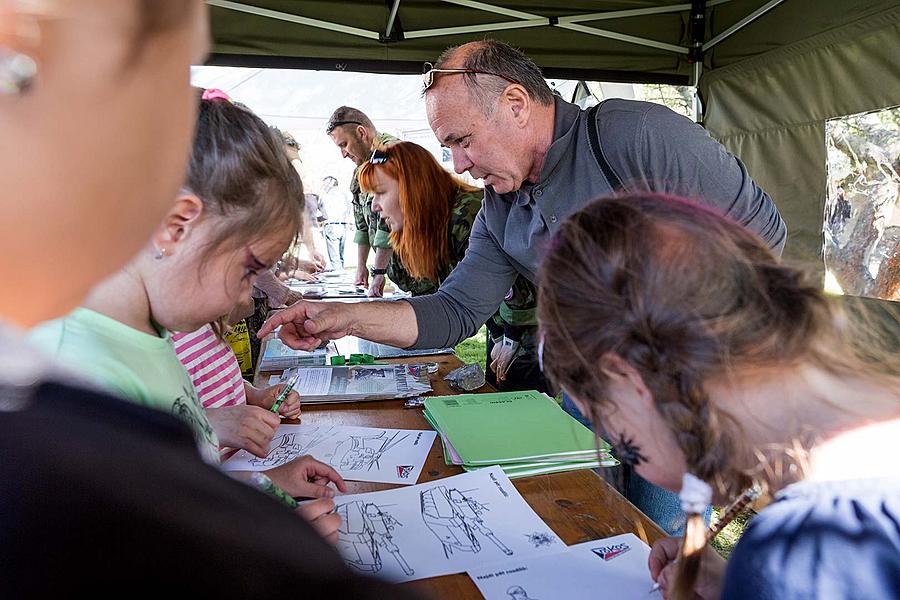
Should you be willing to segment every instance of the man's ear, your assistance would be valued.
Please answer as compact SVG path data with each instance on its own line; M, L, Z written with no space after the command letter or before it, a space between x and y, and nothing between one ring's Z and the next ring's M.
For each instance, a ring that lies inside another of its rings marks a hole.
M203 202L195 195L185 192L180 192L175 202L164 218L160 226L154 234L152 241L157 251L164 255L173 256L177 251L177 247L187 239L200 220L203 213Z
M361 125L357 125L356 130L357 135L363 144L367 146L371 146L373 139L369 132L365 127Z
M606 352L600 358L598 362L598 366L612 386L632 388L642 399L648 400L652 405L653 398L651 393L639 371L630 363L616 353L612 352Z
M532 107L532 102L530 97L523 87L517 84L510 84L504 91L501 96L512 116L514 122L519 128L523 128L528 124Z

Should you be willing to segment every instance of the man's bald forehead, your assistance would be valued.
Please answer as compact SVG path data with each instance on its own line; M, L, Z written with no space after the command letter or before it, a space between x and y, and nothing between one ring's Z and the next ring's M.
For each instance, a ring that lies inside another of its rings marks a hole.
M480 49L484 49L487 45L482 41L474 41L455 47L448 49L438 60L435 64L435 68L463 68L464 63L472 54Z

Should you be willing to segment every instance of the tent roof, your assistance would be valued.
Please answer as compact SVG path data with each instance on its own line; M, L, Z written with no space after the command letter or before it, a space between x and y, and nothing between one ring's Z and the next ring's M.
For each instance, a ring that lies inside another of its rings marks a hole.
M549 77L577 79L685 84L691 83L691 45L706 44L705 68L718 68L809 37L897 5L895 0L574 0L565 2L541 0L264 0L209 0L214 46L210 64L394 73L420 73L424 61L434 60L444 48L488 36L506 40L531 56ZM749 21L745 26L730 34L733 27ZM692 31L691 22L701 23Z

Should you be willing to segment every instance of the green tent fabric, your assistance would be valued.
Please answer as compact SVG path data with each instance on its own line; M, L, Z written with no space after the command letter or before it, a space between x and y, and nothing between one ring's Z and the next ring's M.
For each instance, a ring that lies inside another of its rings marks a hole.
M758 9L775 6L743 30L707 51L704 62L708 68L718 68L818 33L870 9L860 5L879 3L825 0L707 0L700 2L669 0L571 0L564 2L533 0L443 0L209 0L214 41L212 64L306 68L404 73L420 72L423 61L433 61L444 48L487 36L502 39L526 51L543 68L548 77L612 81L690 83L692 67L688 49L695 36L702 41L712 40ZM704 18L692 19L692 10Z
M434 60L446 47L486 37L505 40L525 51L551 78L692 84L699 69L699 86L704 102L703 125L748 165L751 174L775 199L790 229L784 256L821 265L823 210L826 180L825 122L830 118L900 105L900 0L573 0L561 2L534 0L309 0L210 0L214 46L210 64L407 73L421 72L422 62ZM703 44L702 62L693 63L691 48Z
M900 104L900 9L897 2L884 2L895 7L855 19L837 28L720 69L708 71L701 81L701 91L706 101L704 123L710 133L744 161L755 179L773 195L788 226L789 240L786 246L786 257L820 262L826 183L825 120Z
M394 2L390 0L323 1L249 0L242 2L210 1L214 48L213 64L275 66L420 74L423 61L433 61L446 47L489 36L503 39L523 49L539 63L548 77L618 81L655 81L687 84L690 73L686 51L676 52L634 44L570 29L590 27L618 34L645 38L675 47L686 46L688 11L569 23L557 20L599 12L669 7L679 3L647 0L543 2L526 0L514 2L491 0L481 3L510 14L503 14L462 5L479 3L401 0L389 36L385 36ZM476 28L471 33L439 32L448 28ZM298 16L303 23L290 21Z

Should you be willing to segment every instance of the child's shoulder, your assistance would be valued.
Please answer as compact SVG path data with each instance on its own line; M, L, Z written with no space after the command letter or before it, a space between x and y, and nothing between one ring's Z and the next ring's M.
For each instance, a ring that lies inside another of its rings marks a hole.
M776 501L754 518L730 557L723 598L775 597L788 598L831 596L838 597L890 597L892 588L900 578L900 532L895 525L900 519L900 478L830 482L805 482L790 486L778 494Z
M27 335L31 344L52 357L76 376L92 383L107 391L139 403L147 404L146 370L156 370L165 363L158 359L173 352L167 341L139 331L109 317L88 309L79 308L66 316L37 326Z

